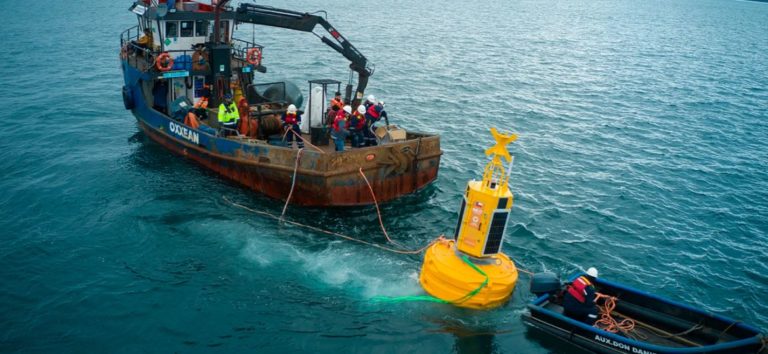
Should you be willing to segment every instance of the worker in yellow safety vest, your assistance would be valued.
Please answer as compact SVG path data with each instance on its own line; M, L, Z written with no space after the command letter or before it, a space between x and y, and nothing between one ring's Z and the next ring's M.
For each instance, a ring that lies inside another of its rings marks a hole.
M233 101L233 97L231 93L227 93L224 97L224 102L220 104L218 111L218 120L221 130L221 135L225 136L233 134L237 134L237 124L239 117L239 111L236 104Z

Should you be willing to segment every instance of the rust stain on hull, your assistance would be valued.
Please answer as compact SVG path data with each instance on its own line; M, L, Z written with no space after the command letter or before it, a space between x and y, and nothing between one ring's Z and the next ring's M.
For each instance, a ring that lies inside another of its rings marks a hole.
M369 180L379 202L385 202L413 192L427 185L437 178L441 153L437 136L403 143L365 149L357 149L342 153L315 154L301 160L291 204L316 207L369 205L373 203L373 198L357 168L362 168ZM140 126L150 138L163 146L255 191L276 199L284 200L289 195L296 150L275 149L274 156L241 156L236 158L221 156L199 147L183 143L139 121ZM374 159L366 158L372 154L376 155ZM282 163L273 166L272 162Z

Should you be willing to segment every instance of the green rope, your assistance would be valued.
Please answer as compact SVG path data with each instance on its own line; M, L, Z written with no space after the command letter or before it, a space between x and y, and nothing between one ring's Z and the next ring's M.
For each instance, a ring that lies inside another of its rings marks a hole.
M460 304L467 301L479 293L482 289L486 287L489 281L489 277L466 256L462 254L460 258L473 269L485 277L485 280L475 289L458 299L453 301L440 299L431 295L417 296L408 296L394 297L378 296L371 299L375 302L394 303L412 302L419 301L432 302L448 304Z

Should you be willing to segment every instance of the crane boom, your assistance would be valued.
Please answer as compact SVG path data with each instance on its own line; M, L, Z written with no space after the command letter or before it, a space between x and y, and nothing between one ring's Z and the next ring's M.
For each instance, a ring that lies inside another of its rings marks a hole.
M235 19L239 22L283 28L312 33L318 36L321 41L342 55L350 61L350 69L358 73L358 83L354 99L351 98L351 86L347 86L346 101L351 101L353 106L359 104L361 100L368 82L368 78L372 75L374 70L372 65L361 52L360 52L323 17L312 14L247 3L242 3L237 9ZM323 27L330 37L313 32L318 24Z

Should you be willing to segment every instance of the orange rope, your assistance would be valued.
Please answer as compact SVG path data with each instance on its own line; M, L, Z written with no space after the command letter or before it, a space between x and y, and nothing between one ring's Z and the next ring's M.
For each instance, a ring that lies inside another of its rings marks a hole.
M615 297L597 293L596 301L601 299L605 299L603 305L597 305L597 306L601 313L601 317L595 322L594 327L599 328L612 333L616 333L620 331L625 334L634 330L635 323L632 319L626 318L619 322L613 318L612 313L616 306L616 302L617 298Z
M374 192L371 185L363 172L362 168L360 166L359 172L362 177L367 185L374 202L377 212L379 223L384 235L389 242L399 246L399 244L393 241L389 236L384 225L378 203Z
M294 170L292 180L291 188L280 216L280 221L282 221L295 188L296 178L298 168L302 152L303 152L303 148L300 148L297 153Z

